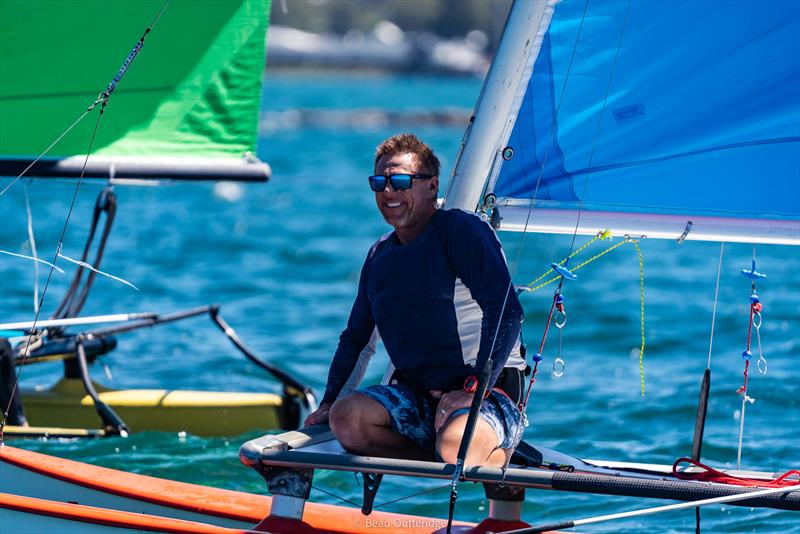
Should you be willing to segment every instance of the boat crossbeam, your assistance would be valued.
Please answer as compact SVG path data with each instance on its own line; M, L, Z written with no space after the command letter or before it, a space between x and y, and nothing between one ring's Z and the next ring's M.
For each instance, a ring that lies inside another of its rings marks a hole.
M601 466L596 460L592 465L574 457L570 466L562 465L566 456L550 458L554 452L540 447L535 452L545 451L549 458L525 467L513 464L508 469L480 466L466 466L461 480L488 485L487 494L497 518L517 518L524 488L544 489L646 498L669 499L687 501L753 492L759 488L686 480L678 480L657 469L664 467L641 463L627 470L625 466ZM306 469L326 469L362 473L399 475L438 479L451 479L455 465L438 462L361 456L346 453L337 442L327 426L317 426L279 435L268 435L245 443L240 450L240 458L243 463L259 471L266 469L282 469L292 471ZM730 503L735 505L800 511L800 489L778 495L758 496ZM765 481L775 478L768 475Z

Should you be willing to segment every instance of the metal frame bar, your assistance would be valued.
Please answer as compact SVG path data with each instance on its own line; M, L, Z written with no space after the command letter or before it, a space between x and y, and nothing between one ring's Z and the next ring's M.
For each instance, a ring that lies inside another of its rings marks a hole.
M800 245L800 221L796 220L731 218L723 217L666 214L628 213L605 211L596 211L587 209L582 211L577 233L581 235L594 235L609 228L616 235L629 235L635 238L641 237L665 239L734 242L791 245ZM496 227L502 231L521 231L571 235L576 232L577 211L569 209L554 209L539 207L529 210L529 201L516 201L509 199L500 199L495 209L498 214ZM687 225L690 221L691 225L687 232Z
M183 158L173 157L101 156L92 156L86 165L83 178L121 180L129 179L136 180L218 181L267 182L271 175L271 169L269 165L254 158L250 159L194 157ZM78 178L82 174L85 156L72 156L64 158L44 158L36 163L24 176L33 178ZM18 177L32 161L30 159L16 158L0 158L0 176Z
M661 473L649 474L632 471L624 476L576 471L570 472L531 468L499 468L478 466L464 467L461 480L478 483L497 483L528 488L687 501L753 492L760 488L737 486L707 482L681 481ZM271 469L323 469L443 479L451 479L455 469L453 464L403 459L366 457L343 453L307 452L290 447L306 447L333 439L327 427L317 427L311 432L304 431L262 437L244 444L239 453L243 463L258 470ZM800 511L800 489L780 495L773 495L743 500L731 504L740 506L761 507Z

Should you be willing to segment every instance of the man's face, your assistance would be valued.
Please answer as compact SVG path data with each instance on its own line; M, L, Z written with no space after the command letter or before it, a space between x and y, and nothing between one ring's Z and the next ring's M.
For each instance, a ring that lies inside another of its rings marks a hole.
M434 200L438 189L438 176L430 179L413 179L411 189L396 191L388 182L384 190L375 193L377 205L387 223L394 227L400 237L402 232L410 232L414 235L424 226L435 210L435 204ZM375 169L375 174L386 176L396 174L424 174L418 163L417 158L413 153L385 154L378 162Z

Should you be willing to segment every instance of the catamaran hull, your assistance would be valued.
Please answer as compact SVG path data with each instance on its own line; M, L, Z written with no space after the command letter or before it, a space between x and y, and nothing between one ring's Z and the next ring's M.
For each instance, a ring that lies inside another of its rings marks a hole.
M159 431L176 432L183 431L200 436L235 435L254 430L267 430L284 428L283 416L284 400L281 396L269 393L249 393L147 389L114 390L94 384L100 399L112 408L133 431ZM48 389L22 388L21 394L26 416L32 426L78 428L95 428L102 426L91 397L87 395L81 380L64 378Z
M269 517L272 499L268 497L178 482L124 472L58 458L3 445L0 449L0 531L20 533L58 532L62 533L119 532L160 532L233 534L248 531L358 533L428 533L442 529L446 522L442 519L377 512L364 517L359 510L307 502L302 522ZM523 524L505 525L486 524L482 526L459 523L457 531L481 532L489 528L499 531Z

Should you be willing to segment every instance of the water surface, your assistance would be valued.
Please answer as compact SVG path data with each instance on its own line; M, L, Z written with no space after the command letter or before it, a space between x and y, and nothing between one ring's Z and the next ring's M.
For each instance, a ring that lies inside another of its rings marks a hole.
M359 271L369 245L388 229L377 211L367 183L374 147L389 134L411 129L434 147L449 171L481 81L465 78L300 75L270 75L265 79L264 118L296 108L327 111L388 110L395 115L355 119L340 127L289 121L263 125L259 155L274 168L269 184L244 186L241 198L229 201L210 184L185 184L154 188L116 187L120 210L102 268L139 286L141 293L107 279L98 279L83 313L164 312L219 302L223 315L257 353L301 377L321 393L328 366L354 297ZM551 331L528 411L531 421L525 439L581 457L665 463L690 453L699 384L707 362L719 244L641 241L645 276L645 397L641 395L639 360L641 318L639 264L635 248L626 244L581 270L579 280L564 287L569 319L560 339L560 353L567 365L565 375L557 379L549 368L559 351L559 332ZM800 359L800 255L795 247L758 246L759 268L770 276L758 284L765 315L761 333L763 352L769 364L766 376L752 370L749 394L757 400L747 408L742 452L744 468L782 472L800 466ZM110 382L97 365L93 372L97 380L116 387L216 389L230 391L276 391L276 386L263 372L246 362L204 317L119 337L119 348L104 359L114 375ZM91 441L23 441L20 446L74 459L178 480L253 492L265 492L261 478L238 464L239 443L258 434L209 439L162 432ZM718 467L735 466L741 401L736 392L742 381L749 284L738 272L751 264L752 246L726 245L722 268L712 358L712 390L702 459ZM529 490L523 514L531 522L566 520L665 504L661 501ZM52 258L75 184L36 180L28 186L40 255ZM516 283L528 283L568 252L571 236L501 235ZM703 512L703 525L708 532L764 532L796 529L796 514L719 505ZM396 512L446 517L448 494L441 481L386 477L375 503L381 503L428 489L434 491L382 508ZM27 262L0 255L0 321L32 318L33 267ZM23 185L0 198L0 249L27 254ZM695 528L692 510L584 527L585 532L641 531L686 532ZM99 186L82 186L64 243L64 254L79 257ZM524 334L529 347L539 341L554 288L550 286L521 299L526 311ZM359 503L362 490L350 473L319 472L314 485ZM481 487L464 484L456 513L461 520L478 520L488 511ZM396 117L445 110L463 113L464 120L414 127ZM26 367L24 383L50 385L60 373L59 364ZM69 284L69 276L55 274L47 294L44 311L52 311ZM382 375L387 355L379 353L366 378L376 383ZM578 259L587 259L609 245L595 242ZM312 499L336 504L332 497L314 490Z

